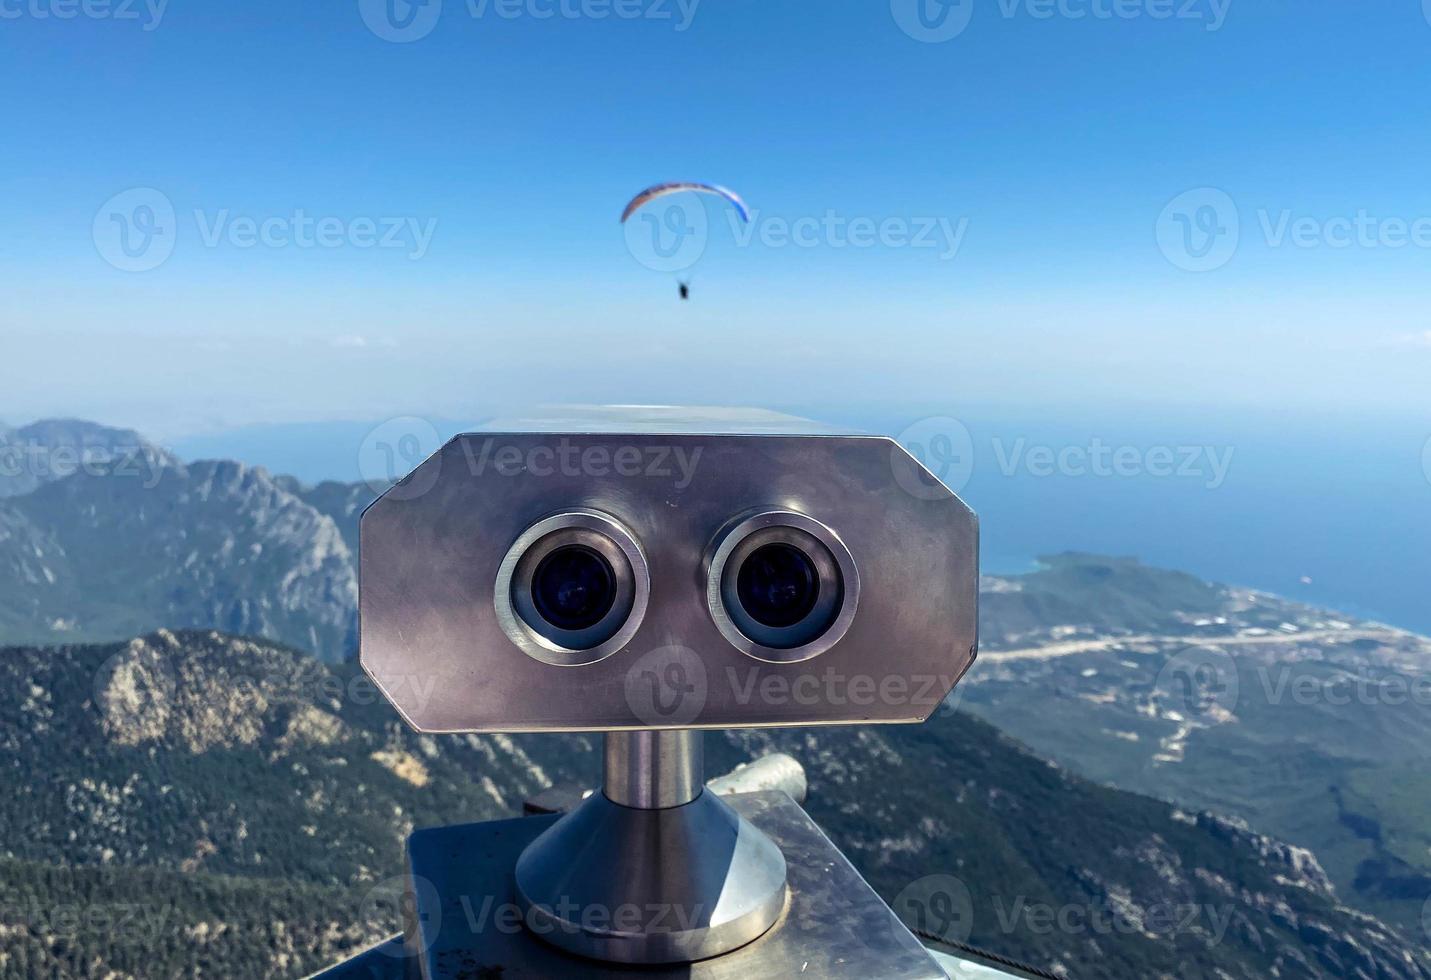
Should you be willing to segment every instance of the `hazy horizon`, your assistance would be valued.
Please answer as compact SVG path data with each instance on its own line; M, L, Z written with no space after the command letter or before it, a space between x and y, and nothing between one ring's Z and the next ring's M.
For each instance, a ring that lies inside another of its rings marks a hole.
M980 514L984 537L982 567L993 574L1025 571L1037 555L1070 550L1127 555L1229 584L1258 588L1327 608L1431 634L1423 584L1431 574L1431 528L1422 518L1431 490L1431 450L1414 422L1368 426L1350 422L1290 425L1234 412L1218 417L1044 415L984 409L957 419L946 416L907 417L894 412L827 414L820 421L893 436L920 453L943 441L930 463ZM235 459L313 484L328 479L382 486L394 464L402 472L457 432L479 427L488 417L457 420L428 416L404 416L391 419L244 427L162 442L183 459Z

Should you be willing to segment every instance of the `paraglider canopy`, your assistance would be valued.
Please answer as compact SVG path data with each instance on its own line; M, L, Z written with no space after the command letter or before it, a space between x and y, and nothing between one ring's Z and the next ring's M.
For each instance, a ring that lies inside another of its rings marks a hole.
M745 223L750 221L748 208L742 199L734 192L721 186L696 182L672 182L654 185L640 192L628 203L620 219L623 224L637 211L651 201L678 193L687 192L710 194L723 198L733 205Z

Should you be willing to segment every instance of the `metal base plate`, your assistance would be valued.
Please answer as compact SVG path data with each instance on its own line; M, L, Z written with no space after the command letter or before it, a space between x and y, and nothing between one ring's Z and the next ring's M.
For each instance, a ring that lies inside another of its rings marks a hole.
M526 928L513 881L513 869L522 850L559 818L551 815L418 831L409 838L408 853L412 882L404 953L411 957L408 975L428 980L477 980L490 977L592 980L639 975L650 980L786 980L791 977L902 980L945 980L947 975L798 805L780 791L726 796L725 801L779 845L788 866L789 903L781 920L764 936L733 952L696 963L636 969L579 958L541 941Z

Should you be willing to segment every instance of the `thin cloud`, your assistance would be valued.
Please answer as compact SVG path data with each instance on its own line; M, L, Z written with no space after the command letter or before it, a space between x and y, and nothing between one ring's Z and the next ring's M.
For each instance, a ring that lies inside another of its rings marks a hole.
M344 335L332 339L329 345L335 348L344 349L390 348L397 347L397 342L389 338L372 339L359 335Z
M1431 349L1431 330L1422 330L1396 335L1389 340L1388 346L1403 348L1410 348Z

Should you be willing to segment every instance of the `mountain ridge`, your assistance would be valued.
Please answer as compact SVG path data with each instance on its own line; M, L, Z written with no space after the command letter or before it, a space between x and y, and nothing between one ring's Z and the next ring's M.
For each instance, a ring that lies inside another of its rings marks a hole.
M159 627L212 627L294 643L328 659L344 659L356 650L356 561L334 520L289 491L262 470L231 461L166 462L147 476L131 475L105 463L42 484L26 495L0 500L0 629L7 639L38 643L63 639L106 640Z
M106 902L121 896L170 930L152 944L178 972L193 971L196 956L234 956L228 976L295 975L397 928L377 897L400 871L401 841L414 827L514 815L522 800L554 784L592 785L599 768L599 745L586 736L425 736L408 731L352 664L324 665L292 649L207 631L159 632L121 644L0 649L0 765L28 776L0 804L0 911L20 907L38 879L67 895L101 872L113 875ZM1312 855L1226 820L1092 783L1047 762L973 717L946 709L922 726L712 732L706 735L707 764L714 773L770 751L792 752L808 769L811 814L896 909L956 909L938 928L946 935L1080 977L1212 977L1241 975L1428 979L1431 964L1398 932L1343 905ZM132 962L141 938L107 935L72 937L62 964ZM205 897L201 917L186 911L175 874L195 875L193 889L226 888L236 904L227 918ZM0 955L40 957L45 929L7 930L0 921ZM298 950L260 926L260 908L288 909L307 947ZM198 929L227 939L212 949L175 940ZM326 906L299 910L290 897L305 887ZM148 898L126 873L133 868L150 886ZM248 944L265 944L272 957L257 960ZM1049 915L1069 919L1065 927L1043 928Z
M1211 583L1129 558L1068 553L1048 555L1026 576L984 576L981 593L982 643L980 658L951 699L1042 754L1095 780L1176 803L1187 810L1221 812L1316 853L1344 900L1416 934L1431 880L1431 782L1423 761L1431 731L1431 640L1246 588ZM267 637L337 663L354 650L358 518L374 492L364 484L315 484L224 461L187 463L157 456L155 471L137 477L98 464L0 502L0 644L119 640L163 627L209 629ZM51 433L60 446L82 438L57 425ZM1400 684L1402 705L1387 703Z

